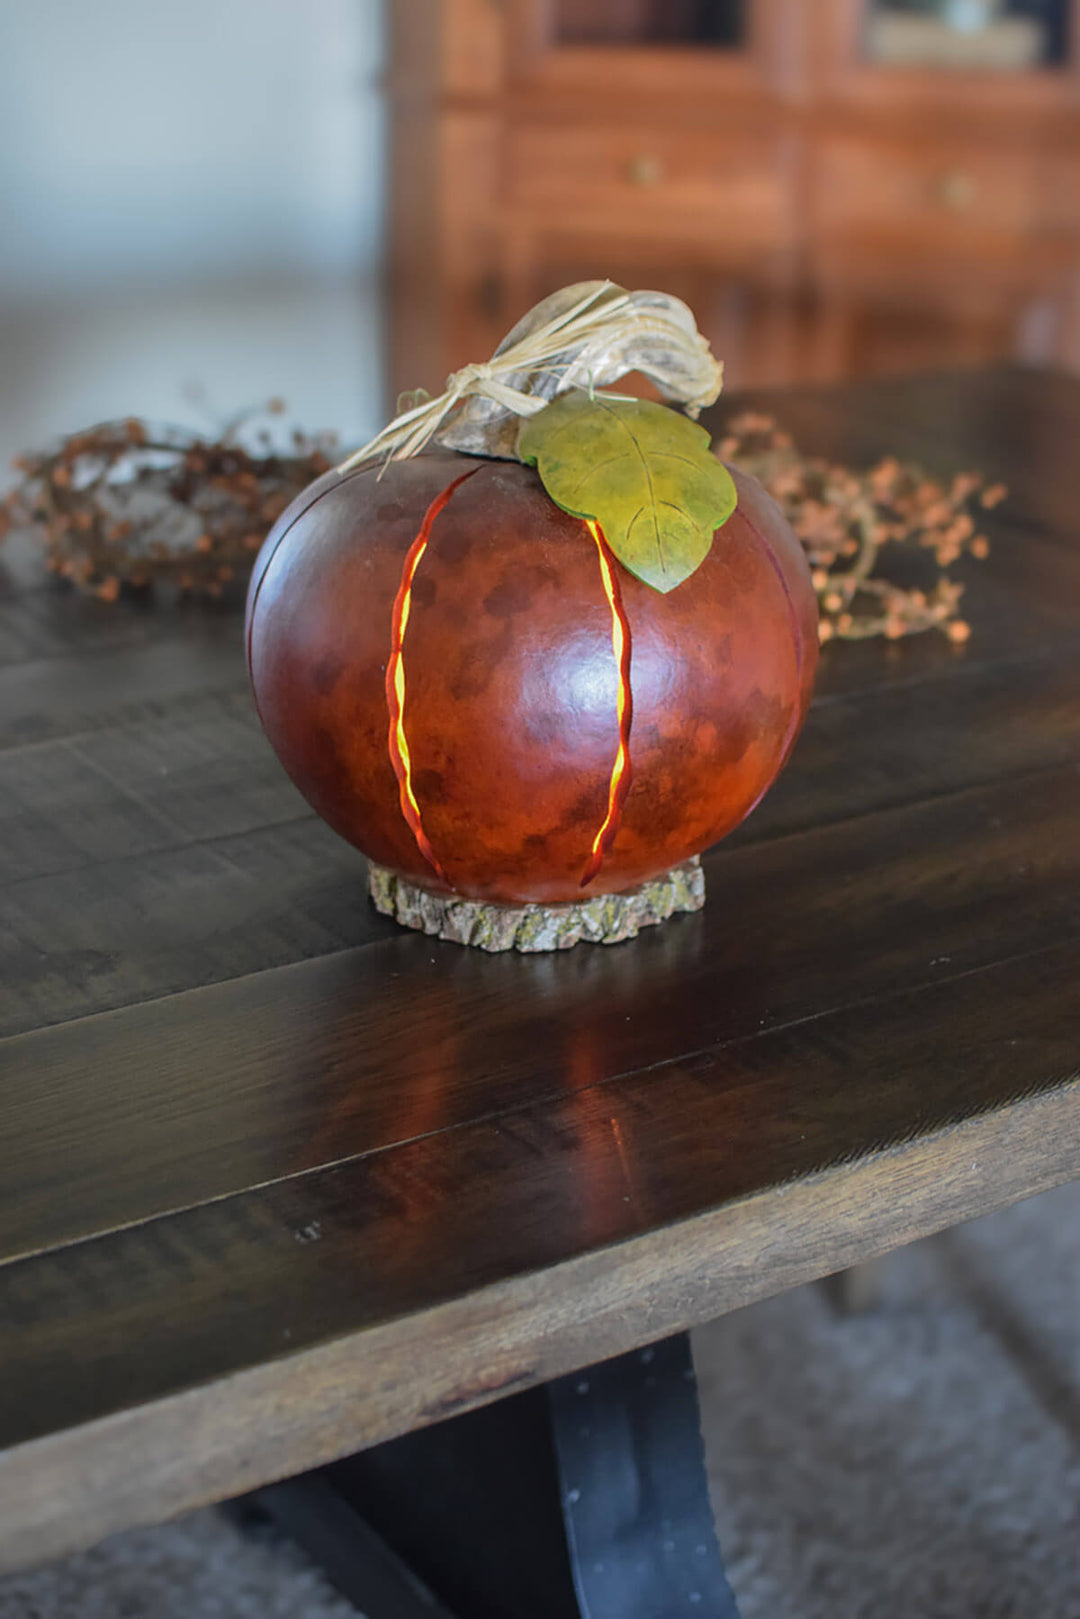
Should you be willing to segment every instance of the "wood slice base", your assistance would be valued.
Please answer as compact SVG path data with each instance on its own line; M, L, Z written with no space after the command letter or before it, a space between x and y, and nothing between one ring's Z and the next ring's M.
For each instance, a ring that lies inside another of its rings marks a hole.
M582 941L612 945L635 937L642 928L663 922L674 914L701 910L705 899L704 874L697 856L631 891L564 904L529 903L510 905L434 895L372 862L369 866L369 891L376 909L405 926L448 941L496 952L511 950L534 952L568 949Z

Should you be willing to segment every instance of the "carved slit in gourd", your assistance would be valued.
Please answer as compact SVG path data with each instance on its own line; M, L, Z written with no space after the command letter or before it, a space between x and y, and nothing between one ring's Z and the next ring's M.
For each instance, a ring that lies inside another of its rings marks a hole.
M805 651L801 624L789 584L772 544L752 517L747 512L746 519L782 589L786 601L792 633L795 661L795 681L797 687L801 684ZM780 756L782 768L794 743L802 717L799 703L795 700L781 745ZM768 789L768 782L745 814L750 814Z
M406 693L403 645L410 614L415 575L428 545L434 521L447 504L456 489L480 469L474 468L452 482L433 499L426 511L420 528L406 555L391 617L391 652L386 671L386 697L389 716L389 755L398 782L401 811L423 857L442 881L449 882L423 828L421 814L412 783L412 769L405 724L405 705Z
M391 616L391 651L386 670L386 696L389 718L388 749L399 788L400 809L424 859L442 882L450 882L425 832L412 781L412 764L405 723L406 695L404 640L411 612L412 596L416 574L430 541L433 524L458 487L480 469L474 468L455 480L432 500L405 558ZM610 777L606 815L592 843L589 858L580 882L582 889L594 880L617 835L632 778L629 744L633 710L630 673L632 647L630 626L624 608L613 556L597 522L585 521L597 549L602 584L611 615L613 652L617 670L617 705L618 743Z
M603 587L611 611L612 627L612 647L618 673L617 715L619 739L610 777L607 812L593 843L590 856L581 880L581 888L586 887L596 876L618 832L627 795L631 786L632 774L629 745L633 709L630 679L631 649L631 633L611 552L598 524L588 519L586 525L596 544Z

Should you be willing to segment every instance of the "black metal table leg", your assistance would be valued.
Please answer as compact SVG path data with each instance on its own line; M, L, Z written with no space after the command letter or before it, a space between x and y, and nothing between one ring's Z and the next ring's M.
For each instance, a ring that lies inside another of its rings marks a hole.
M332 1584L349 1597L369 1619L392 1615L394 1619L455 1619L453 1615L360 1514L351 1500L320 1473L311 1473L258 1491L257 1502L297 1540L323 1569Z
M358 1454L340 1463L258 1493L254 1500L300 1541L369 1619L596 1619L738 1619L723 1570L708 1499L696 1387L686 1334Z
M585 1619L663 1619L681 1616L737 1619L736 1605L723 1570L708 1495L698 1401L688 1335L684 1334L549 1385L571 1559L581 1612Z

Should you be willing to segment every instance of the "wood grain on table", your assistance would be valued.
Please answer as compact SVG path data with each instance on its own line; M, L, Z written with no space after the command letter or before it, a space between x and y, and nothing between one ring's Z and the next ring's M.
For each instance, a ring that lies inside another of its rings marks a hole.
M490 957L400 931L369 909L362 860L310 814L261 738L247 694L236 614L91 603L44 584L18 549L0 550L0 1036L0 1567L13 1567L277 1478L648 1341L1073 1177L1080 1166L1080 383L1005 369L787 395L770 402L803 447L859 463L891 450L947 472L973 465L1011 484L1010 501L987 517L991 560L964 566L972 640L959 650L940 637L826 648L816 701L790 768L746 826L707 857L708 907L613 949L584 946L554 957Z

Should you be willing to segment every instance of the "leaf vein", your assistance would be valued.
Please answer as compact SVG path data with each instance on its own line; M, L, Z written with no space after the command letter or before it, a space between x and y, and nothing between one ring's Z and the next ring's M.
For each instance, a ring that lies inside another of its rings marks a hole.
M652 527L655 537L660 571L665 577L668 571L660 527L656 514L657 503L653 484L651 468L636 436L619 415L607 403L598 401L610 416L614 419L627 435L643 467L649 494L649 505ZM628 525L627 533L632 525Z

